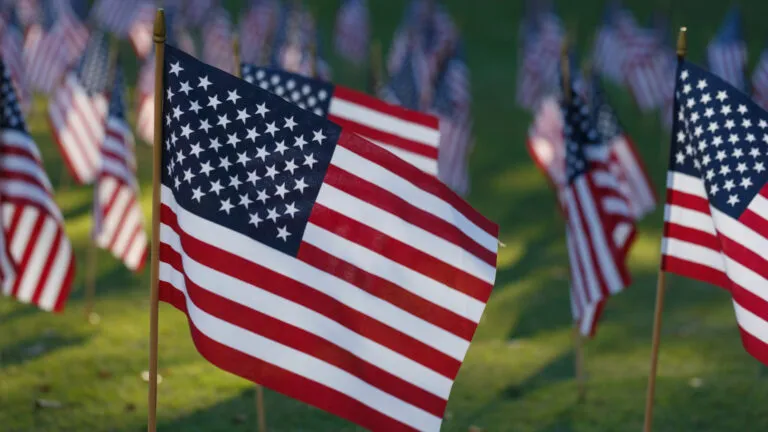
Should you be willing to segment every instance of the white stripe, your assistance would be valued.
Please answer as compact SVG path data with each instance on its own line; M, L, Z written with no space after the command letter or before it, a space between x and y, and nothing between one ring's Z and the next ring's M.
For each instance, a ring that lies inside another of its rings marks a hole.
M627 242L632 231L633 225L627 222L626 222L616 224L616 225L612 233L612 237L614 244L617 248L623 249Z
M591 303L585 307L583 315L579 320L579 327L580 333L584 336L589 336L591 332L597 310L597 306L600 302L594 302L596 303Z
M4 145L20 149L33 155L38 159L40 159L40 153L37 147L27 134L11 129L4 129L0 131L0 137Z
M719 233L746 248L760 257L764 256L768 250L768 240L764 237L739 221L734 219L712 206L709 207L712 214L712 218Z
M55 260L48 275L44 285L42 294L38 303L41 308L48 310L52 310L59 298L72 258L72 250L69 241L63 232L58 250L56 252Z
M79 147L76 143L79 140L86 140L80 137L85 133L78 121L70 125L69 122L62 117L62 113L57 105L53 104L49 110L49 116L53 126L54 134L58 136L65 158L69 161L77 176L84 182L90 182L95 174L95 170L88 166L88 164Z
M346 193L327 184L322 184L317 199L318 203L416 249L490 284L494 283L496 269L464 249L415 225L411 224L391 213L380 209L357 197Z
M172 191L165 186L161 186L162 202L175 210L179 226L187 233L194 233L194 237L203 242L223 250L264 267L325 294L350 307L454 358L463 359L469 346L469 342L438 327L426 320L402 310L341 279L327 273L243 235L203 219L187 211L176 203Z
M190 319L199 331L219 343L258 359L277 366L289 372L313 381L344 394L386 415L420 430L439 431L441 419L423 411L392 396L340 369L316 358L231 324L207 313L200 309L187 297L187 308ZM161 280L170 283L177 289L186 294L185 282L182 275L166 264L161 263L159 275Z
M623 216L630 218L631 214L628 206L626 200L614 197L608 197L601 200L602 204L602 209L609 214Z
M133 196L132 192L126 188L120 188L113 204L109 211L105 216L102 227L102 230L97 240L100 246L104 248L108 246L116 232L117 225L125 212Z
M25 302L31 301L33 296L40 281L41 272L48 257L57 233L57 223L51 218L45 216L45 220L38 234L37 241L33 246L32 253L29 257L26 265L26 269L31 271L24 271L18 287L17 296L20 301Z
M31 206L24 206L18 222L14 231L10 249L14 259L18 261L22 258L28 243L39 214L39 210L35 207Z
M593 263L588 240L584 237L584 230L581 228L582 222L579 210L577 206L573 192L569 187L564 192L564 202L566 206L569 222L569 228L567 232L573 235L575 243L578 248L578 252L576 254L580 261L585 281L583 293L585 301L597 299L602 296L596 276L596 272L595 265L598 263Z
M720 272L725 272L724 256L719 252L707 247L681 240L676 238L664 237L662 240L662 254L709 267Z
M448 203L384 168L356 154L341 146L336 146L331 162L332 164L356 176L366 180L392 193L420 209L432 214L456 227L485 248L495 253L498 247L498 240L494 237L476 225Z
M107 204L110 199L113 195L119 183L112 177L107 176L102 179L97 186L98 192L98 198L102 206Z
M633 196L633 200L639 201L641 208L646 212L650 210L655 204L655 199L653 192L642 168L639 164L640 161L636 159L634 152L630 148L630 144L626 137L620 136L613 140L611 147L629 181Z
M138 202L134 202L130 209L126 209L129 213L125 220L117 230L117 237L112 248L112 252L116 254L119 257L124 256L129 245L128 243L131 239L137 227L141 226L141 213L138 207Z
M59 209L46 192L37 186L33 185L26 181L22 180L8 180L0 182L0 194L10 198L10 197L28 200L38 204L46 210L52 216L60 220L61 216Z
M128 249L125 255L124 261L129 269L134 270L139 267L140 264L146 250L147 244L147 236L142 225L141 229Z
M667 204L665 207L665 216L664 220L669 223L673 223L685 227L700 231L705 232L714 236L716 235L715 227L711 216L685 207Z
M744 308L734 300L733 302L736 318L739 325L742 329L764 343L768 344L768 322Z
M384 132L410 140L415 141L435 147L438 147L440 136L439 130L418 124L392 116L383 113L335 96L331 98L329 110L329 114L378 129Z
M400 158L423 171L436 176L438 172L438 166L437 159L435 159L405 150L401 148L374 140L369 137L364 137L372 142L389 151Z

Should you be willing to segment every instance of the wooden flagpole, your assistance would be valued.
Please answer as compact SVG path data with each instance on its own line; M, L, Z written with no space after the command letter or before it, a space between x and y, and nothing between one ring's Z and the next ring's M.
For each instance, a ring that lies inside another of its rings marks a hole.
M166 27L164 9L158 8L156 15L153 33L153 38L155 49L154 131L153 160L153 200L152 223L151 258L150 264L151 274L150 299L150 345L149 368L148 415L148 432L156 432L157 392L158 370L158 317L159 287L159 235L161 163L163 143L162 124L162 114L164 87L163 79L164 67L164 50L166 38Z
M585 400L586 396L586 382L584 368L584 363L583 340L579 327L575 321L574 324L573 334L574 342L574 362L578 391L578 401L581 402ZM572 94L570 72L570 64L568 56L568 44L567 37L563 44L561 56L561 70L564 102L571 103Z
M255 400L258 422L258 428L259 432L266 432L266 416L264 406L264 400L263 389L261 385L255 383ZM234 64L234 71L233 75L239 78L242 78L239 40L236 35L233 39L232 44Z
M665 272L660 269L657 282L657 286L656 303L654 315L654 324L652 336L652 349L650 363L650 368L647 391L644 424L643 432L650 432L652 428L655 388L657 373L658 357L662 319L662 314L666 287L665 278ZM679 33L677 44L677 50L678 62L682 62L686 54L687 46L687 27L681 27Z

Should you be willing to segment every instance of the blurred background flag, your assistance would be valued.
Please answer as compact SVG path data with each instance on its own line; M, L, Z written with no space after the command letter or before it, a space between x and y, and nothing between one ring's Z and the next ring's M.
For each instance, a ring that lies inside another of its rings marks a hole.
M222 70L230 72L234 70L233 34L232 23L228 12L221 7L209 11L202 29L202 60L207 63Z
M759 104L764 109L768 109L768 49L764 49L761 54L755 67L752 78L752 96L755 102Z
M101 28L122 38L128 35L128 33L137 16L137 12L146 4L150 4L155 8L154 2L146 1L105 0L104 0L96 0L91 10L91 17Z
M709 69L715 74L741 91L746 91L746 78L745 71L747 60L747 46L743 39L742 18L739 8L732 7L726 16L718 32L707 48L707 54Z
M239 36L241 53L240 57L243 62L262 66L266 64L271 55L271 48L272 40L278 24L281 7L277 0L255 0L250 3L250 7L241 15L239 27Z
M139 60L145 60L151 52L153 48L152 43L152 32L156 7L152 2L146 1L142 1L134 6L134 11L128 31L128 37L136 55Z
M370 41L369 16L367 0L343 0L342 4L338 11L335 26L335 47L337 52L344 58L349 61L359 65L365 62L368 56L369 46Z
M616 84L624 84L624 74L622 68L625 43L621 33L617 27L618 15L629 13L623 10L619 1L615 0L608 3L605 8L601 25L597 30L593 51L593 59L595 71L605 78Z
M523 37L522 58L518 70L516 99L519 106L533 110L543 98L551 92L558 92L558 66L565 34L560 20L553 11L546 11L536 14L531 18L535 21L526 27L528 33Z
M64 308L74 277L75 265L72 247L65 231L62 215L53 198L51 185L43 168L39 150L27 131L23 116L19 108L8 69L0 62L0 138L0 151L3 156L0 160L0 194L2 206L2 220L6 242L16 269L16 277L11 281L3 280L3 293L25 303L31 303L46 311L60 311ZM4 260L0 260L0 266L7 266Z
M10 73L12 81L16 91L17 98L23 112L28 113L32 103L32 97L27 76L24 69L23 49L24 43L24 35L16 14L15 9L9 8L3 12L0 33L0 54Z

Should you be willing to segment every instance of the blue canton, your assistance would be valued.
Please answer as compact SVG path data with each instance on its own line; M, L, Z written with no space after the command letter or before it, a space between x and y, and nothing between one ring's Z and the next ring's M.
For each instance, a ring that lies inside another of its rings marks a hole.
M27 134L27 131L11 79L9 71L2 60L0 58L0 110L0 129L6 130L11 129Z
M600 144L589 109L581 97L576 93L572 91L572 99L570 103L564 103L562 108L564 121L564 138L566 149L566 176L569 184L573 183L578 177L586 173L589 168L585 151L585 146L595 146Z
M82 57L81 57L77 71L78 80L90 95L101 93L107 90L109 70L109 39L107 34L102 31L98 31L91 34Z
M768 151L768 114L754 103L750 98L712 74L688 62L683 62L679 68L675 97L675 119L673 129L670 163L671 170L702 178L705 184L710 203L733 218L738 218L766 182L768 178L763 157Z
M264 68L244 63L240 69L244 80L281 97L285 100L302 108L311 111L315 114L323 117L327 116L334 87L332 84L316 79L308 78L300 75L271 68Z
M614 110L607 101L605 97L597 75L592 75L591 92L591 103L594 120L599 139L602 143L608 143L615 138L622 134L622 128L619 122L616 114Z
M295 256L341 131L339 126L287 102L277 96L205 64L170 46L166 46L165 61L164 136L162 183L173 191L177 203L187 210L203 218L236 231L280 251Z
M125 114L124 91L125 87L124 76L122 69L119 64L116 64L114 74L114 82L109 101L109 117L125 120Z

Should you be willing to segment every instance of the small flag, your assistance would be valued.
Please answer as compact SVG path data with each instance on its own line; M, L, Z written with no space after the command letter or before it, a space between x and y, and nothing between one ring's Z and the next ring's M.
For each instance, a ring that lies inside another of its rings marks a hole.
M133 6L134 12L128 31L128 38L137 56L141 60L146 60L152 51L153 47L153 27L156 10L156 6L150 2L143 2Z
M367 0L344 0L337 14L335 29L335 43L336 51L344 58L349 61L359 65L365 62L368 54L369 40L369 16Z
M203 47L202 60L206 63L225 71L232 71L235 67L234 63L233 42L233 35L232 24L228 12L222 8L218 8L210 14L203 27L202 37L203 39L202 43Z
M277 0L254 0L250 7L241 20L239 28L241 56L241 61L247 63L262 65L266 63L268 58L268 53L271 48L271 41L275 32L278 21L278 16L280 12L280 6Z
M12 9L2 22L2 29L0 32L0 54L10 73L11 77L22 112L27 113L31 107L32 102L32 98L27 77L25 73L23 55L24 37L15 12Z
M206 359L226 370L373 430L439 430L451 389L490 294L495 278L498 226L484 218L438 180L340 126L167 46L165 68L164 139L160 211L160 297L187 314L195 345Z
M517 93L516 97L518 105L524 108L533 109L541 99L550 93L558 92L558 67L565 33L559 18L551 12L538 16L534 33L527 35L524 42L522 62L518 70L517 81Z
M732 8L726 16L722 25L714 39L710 43L707 50L709 69L714 73L733 86L742 91L746 90L745 70L747 61L747 48L743 36L741 14L737 8Z

